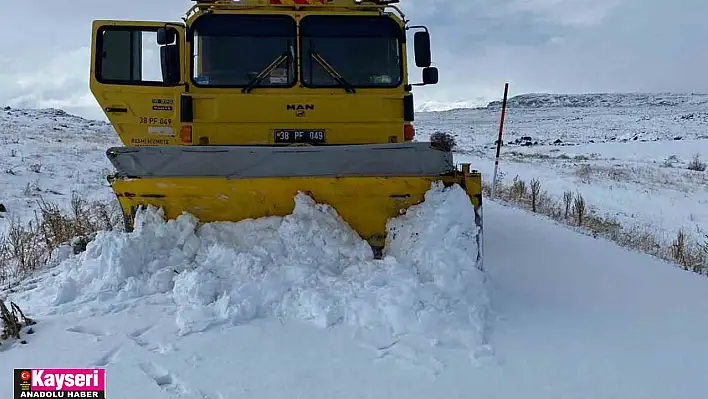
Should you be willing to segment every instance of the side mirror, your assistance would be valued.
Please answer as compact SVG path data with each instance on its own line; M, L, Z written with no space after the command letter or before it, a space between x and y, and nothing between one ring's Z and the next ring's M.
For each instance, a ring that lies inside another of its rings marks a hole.
M163 82L172 84L176 84L180 82L180 52L179 46L175 44L160 46L160 57Z
M425 67L422 72L423 84L428 85L434 85L438 83L439 75L438 68L434 67Z
M414 35L414 42L415 58L416 66L424 68L431 66L431 45L429 32L425 31L423 32L416 32Z
M157 31L157 44L162 45L168 45L174 43L177 35L175 29L169 28L159 28Z

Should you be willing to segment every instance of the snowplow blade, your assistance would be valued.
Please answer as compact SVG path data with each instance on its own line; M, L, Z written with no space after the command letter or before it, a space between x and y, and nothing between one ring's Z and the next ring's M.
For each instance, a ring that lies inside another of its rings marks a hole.
M412 143L340 146L276 147L217 146L163 147L118 147L109 149L106 154L118 172L108 178L125 215L127 230L131 229L136 210L141 206L150 205L163 208L166 218L174 219L184 212L192 214L202 222L235 221L272 216L285 216L293 212L295 195L300 192L310 195L316 202L331 205L348 224L370 243L375 252L380 251L385 242L387 221L412 205L422 202L433 181L442 181L449 185L458 184L466 190L477 212L478 223L481 228L481 175L464 164L459 169L454 166L451 152L436 148L429 143Z

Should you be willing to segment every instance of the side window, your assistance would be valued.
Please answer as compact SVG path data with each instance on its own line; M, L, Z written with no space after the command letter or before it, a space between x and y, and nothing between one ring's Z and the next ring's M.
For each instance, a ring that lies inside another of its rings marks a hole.
M97 79L103 83L131 85L175 85L180 83L180 53L178 37L178 31L173 28L129 27L105 27L98 32L97 49Z

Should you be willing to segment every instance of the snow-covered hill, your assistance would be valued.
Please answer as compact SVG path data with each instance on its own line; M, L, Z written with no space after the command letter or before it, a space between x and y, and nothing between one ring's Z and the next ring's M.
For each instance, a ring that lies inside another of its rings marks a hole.
M112 168L105 155L106 148L120 144L112 128L105 122L87 120L56 109L16 109L0 107L0 201L7 212L0 212L0 232L5 231L11 218L26 221L33 217L40 198L67 207L73 192L87 199L111 199L112 195L105 178Z
M529 93L508 98L507 106L514 108L590 108L609 107L613 108L662 107L697 106L703 106L708 105L708 94L702 93L599 93L577 94L561 94ZM496 109L502 105L502 100L489 102L487 108Z
M685 96L647 97L646 101L640 101L636 95L574 96L529 95L513 97L509 100L504 127L504 144L511 147L547 145L563 146L607 142L686 140L708 137L708 96ZM497 139L501 107L501 103L491 103L485 108L465 108L419 114L417 118L417 131L424 138L437 129L443 129L457 135L462 148L486 146L493 147ZM657 105L663 101L674 105Z
M481 107L484 103L482 99L475 100L466 100L454 101L450 102L432 101L424 101L420 103L416 104L416 112L436 112L453 110L464 109L470 109L477 108Z

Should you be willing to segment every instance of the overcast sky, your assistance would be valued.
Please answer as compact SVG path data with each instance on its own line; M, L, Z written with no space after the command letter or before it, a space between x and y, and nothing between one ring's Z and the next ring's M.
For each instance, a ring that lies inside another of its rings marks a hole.
M440 70L440 84L416 89L416 101L468 101L484 103L501 97L504 82L510 82L510 95L532 92L616 92L629 91L652 92L661 91L708 92L708 0L402 0L400 5L413 24L425 24L431 29L434 61ZM59 107L89 117L100 117L100 112L87 87L91 19L131 19L178 20L192 3L188 0L124 0L118 1L84 0L35 0L6 3L0 33L4 39L0 49L0 105L40 107ZM420 70L411 67L412 79L418 78Z

